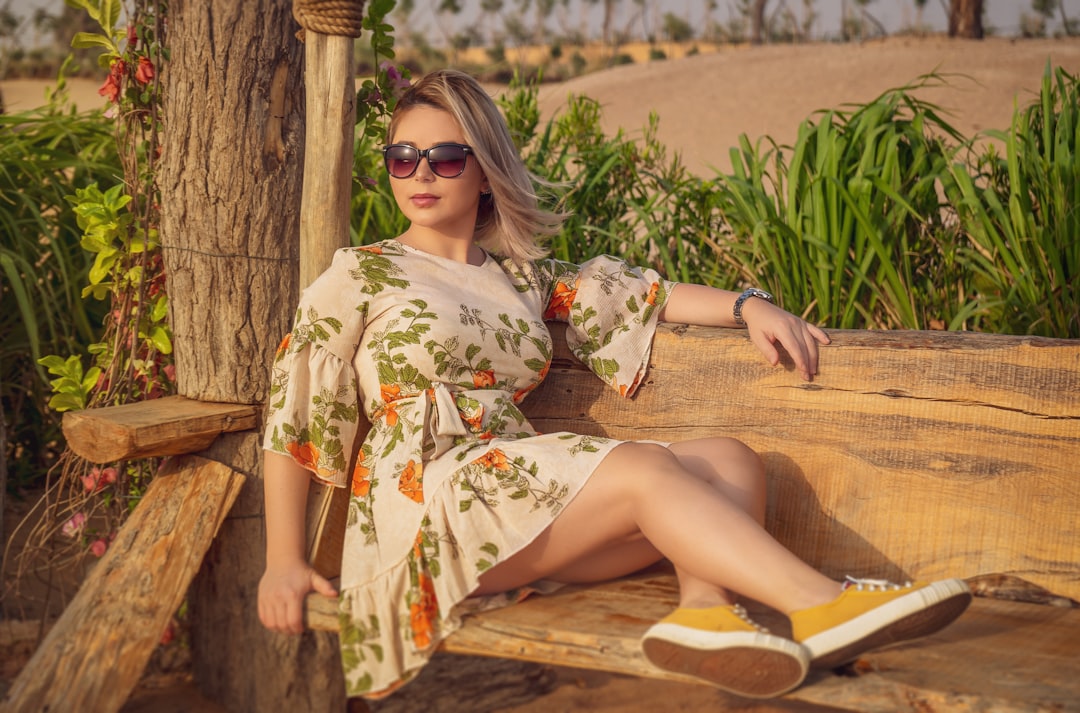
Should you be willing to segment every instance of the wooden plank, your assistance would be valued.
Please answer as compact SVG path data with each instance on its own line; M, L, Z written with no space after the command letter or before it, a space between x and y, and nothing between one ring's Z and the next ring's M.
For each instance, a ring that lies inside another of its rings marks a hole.
M540 431L566 430L625 438L681 439L724 434L742 439L764 456L770 478L769 530L797 554L834 577L850 573L899 579L1003 573L1019 576L1067 597L1080 598L1080 477L1080 341L930 332L831 331L833 344L822 349L819 376L811 383L802 382L789 368L770 368L742 332L663 324L656 337L649 371L635 399L622 399L585 370L557 339L556 359L547 382L524 404L531 421Z
M108 463L122 460L193 453L208 448L221 433L256 429L258 424L259 408L251 405L199 401L181 396L168 397L114 406L65 413L62 420L62 429L68 444L76 454L94 463Z
M866 655L841 675L829 671L812 673L805 685L785 697L859 712L907 710L911 701L926 701L926 711L1075 711L1080 704L1080 609L979 598L958 622L932 637ZM554 594L533 597L517 605L465 617L462 628L443 643L443 650L454 653L508 658L698 684L697 680L656 669L641 654L639 641L647 627L670 611L677 603L676 582L670 569L660 565L633 576L588 587L567 587ZM336 602L313 595L308 602L309 627L336 628ZM753 616L779 634L790 635L787 619L754 603L749 604Z
M216 462L190 456L177 461L155 479L100 561L96 564L73 599L9 689L0 707L4 712L87 711L106 713L118 710L130 694L169 621L178 608L212 540L243 484L244 476Z

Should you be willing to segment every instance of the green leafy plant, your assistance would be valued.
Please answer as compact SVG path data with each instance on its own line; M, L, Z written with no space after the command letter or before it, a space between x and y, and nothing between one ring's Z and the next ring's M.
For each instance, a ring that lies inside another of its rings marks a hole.
M948 209L939 196L939 181L966 140L941 117L936 106L915 98L913 90L944 81L934 74L911 85L892 90L851 111L826 111L801 123L795 144L789 149L766 139L764 152L743 136L738 150L732 149L733 173L717 180L716 203L723 220L718 232L725 237L720 247L737 260L742 282L766 284L790 310L801 311L812 321L835 327L926 328L962 329L977 309L968 290L954 288L962 272L956 260L958 233L947 221Z
M79 344L60 345L59 354L38 357L38 364L52 373L50 406L55 412L125 403L170 394L174 381L163 266L157 234L159 199L155 178L161 126L159 69L165 60L163 2L152 0L138 1L125 27L118 27L122 5L116 0L67 0L72 6L82 8L100 27L101 33L77 33L72 45L101 49L99 64L109 72L98 93L107 100L108 109L93 113L93 121L105 125L116 168L108 175L69 186L70 190L54 197L53 210L74 218L76 230L65 235L64 249L81 253L86 269L79 274L78 294L81 303L100 304L101 319L87 330L90 338ZM15 583L89 553L101 557L119 526L140 498L158 466L154 459L95 465L65 449L47 474L42 505L44 513L27 534L27 544L17 557Z
M62 77L48 105L31 111L0 115L0 335L0 400L6 427L6 440L2 455L9 467L8 489L18 491L39 484L58 454L61 440L56 414L42 407L49 398L48 376L37 360L50 353L86 354L86 346L96 340L108 307L80 298L91 264L90 256L79 247L80 232L75 214L65 197L96 181L114 181L121 171L109 123L97 112L78 113L68 104Z
M994 331L1075 338L1080 337L1080 134L1080 79L1061 68L1053 72L1048 62L1043 78L1039 99L1026 108L1015 110L1010 130L986 132L1005 146L1003 156L992 143L979 155L974 178L966 164L955 164L949 173L946 190L957 211L961 226L971 241L963 256L971 267L973 283L992 318L987 322Z

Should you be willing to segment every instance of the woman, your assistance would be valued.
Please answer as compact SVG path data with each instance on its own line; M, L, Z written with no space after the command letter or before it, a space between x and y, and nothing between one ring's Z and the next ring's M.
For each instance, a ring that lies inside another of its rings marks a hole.
M309 591L337 594L304 558L304 505L310 476L352 490L341 580L342 652L349 695L383 696L414 676L466 612L518 601L538 580L577 584L626 575L665 557L674 563L680 588L679 608L646 632L643 653L658 667L691 674L740 695L776 696L800 684L810 665L835 666L872 647L928 634L948 624L967 607L971 593L961 580L902 586L870 580L833 581L802 562L764 531L765 487L762 461L748 447L730 438L715 437L679 443L629 442L565 433L536 434L517 406L543 378L551 360L551 342L544 320L565 320L569 346L599 377L630 397L646 369L655 324L662 321L745 328L768 362L777 364L781 345L807 381L817 372L818 346L829 342L824 331L775 306L767 293L752 289L740 294L662 279L657 273L604 256L578 266L543 258L535 238L557 231L561 216L539 209L533 185L494 103L470 76L450 70L428 74L398 101L383 154L396 201L411 225L399 236L376 245L339 250L331 267L303 293L295 325L275 359L266 437L267 567L259 588L259 617L272 631L300 632L303 598ZM772 635L751 621L735 599L755 599L790 616L793 639ZM362 443L357 437L361 410L372 425Z

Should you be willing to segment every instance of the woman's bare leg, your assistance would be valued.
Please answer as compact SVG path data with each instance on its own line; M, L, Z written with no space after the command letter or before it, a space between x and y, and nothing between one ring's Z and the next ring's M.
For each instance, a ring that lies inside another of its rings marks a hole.
M483 574L478 594L503 591L543 577L566 581L586 581L629 573L656 560L660 554L669 558L680 573L680 585L691 589L682 596L684 605L701 606L730 602L730 590L788 613L834 599L838 584L809 567L771 537L759 523L765 509L759 487L749 484L760 476L746 476L748 463L759 470L760 462L735 448L734 454L743 464L729 474L727 468L718 468L708 454L724 453L725 446L682 445L669 449L653 444L624 443L611 452L579 493L540 537L519 553Z

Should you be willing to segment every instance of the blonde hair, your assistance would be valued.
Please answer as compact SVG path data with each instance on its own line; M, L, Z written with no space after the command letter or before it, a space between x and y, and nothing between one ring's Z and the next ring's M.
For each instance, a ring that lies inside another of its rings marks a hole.
M519 262L540 258L547 253L537 240L558 232L566 215L540 208L535 187L553 185L529 172L512 140L507 124L491 97L473 77L459 70L443 69L429 73L410 87L399 99L389 125L388 136L393 141L400 119L411 107L426 106L446 111L457 121L474 156L487 179L491 193L481 197L473 239L487 250Z

